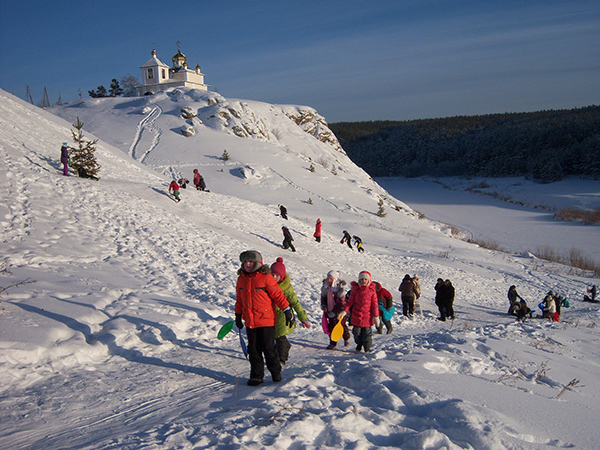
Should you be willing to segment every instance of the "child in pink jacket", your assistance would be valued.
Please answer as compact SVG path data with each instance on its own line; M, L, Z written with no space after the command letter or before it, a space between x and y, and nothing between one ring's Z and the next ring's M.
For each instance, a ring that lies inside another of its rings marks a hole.
M353 327L352 331L357 345L356 351L360 352L362 348L367 353L371 351L372 343L372 326L380 327L380 322L377 293L372 283L371 274L366 271L361 271L358 278L358 283L352 282L349 298L343 309L342 315L344 316L351 308L350 323Z

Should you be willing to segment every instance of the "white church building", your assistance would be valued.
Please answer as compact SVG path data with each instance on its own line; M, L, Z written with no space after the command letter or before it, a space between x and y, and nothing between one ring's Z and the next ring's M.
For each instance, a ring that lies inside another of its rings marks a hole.
M204 84L204 74L201 73L200 66L197 64L194 70L189 69L186 56L180 51L178 42L178 51L172 58L172 67L170 67L157 58L157 54L154 48L151 53L152 57L144 64L140 68L142 72L142 84L135 87L139 96L151 94L173 87L188 87L203 90L208 90L208 85Z

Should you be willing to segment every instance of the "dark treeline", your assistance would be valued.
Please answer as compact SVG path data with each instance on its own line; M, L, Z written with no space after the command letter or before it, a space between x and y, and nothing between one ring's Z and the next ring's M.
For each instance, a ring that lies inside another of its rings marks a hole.
M600 180L600 106L591 106L580 109L456 117L407 121L342 122L329 125L352 160L372 176L483 176L494 177L523 176L546 182L558 181L568 175L580 175Z

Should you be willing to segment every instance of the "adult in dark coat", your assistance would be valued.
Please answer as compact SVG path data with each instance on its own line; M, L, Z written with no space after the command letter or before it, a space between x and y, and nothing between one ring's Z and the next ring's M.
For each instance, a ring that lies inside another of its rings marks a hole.
M343 237L340 242L342 245L345 241L351 250L352 248L353 250L352 243L352 238L350 234L347 230L343 230Z
M435 286L435 287L436 293L435 302L439 309L440 313L438 320L444 321L448 318L454 319L454 314L453 305L455 293L455 290L449 279L445 281L439 277Z
M401 297L403 305L403 315L413 319L414 313L414 301L417 295L415 285L410 275L406 274L400 285L398 289L401 293Z
M278 205L280 209L280 214L282 218L288 220L287 211L286 207L282 205Z
M282 245L284 249L288 249L289 247L294 253L296 250L293 244L292 245L293 238L288 228L284 226L282 226L283 236L284 234L284 239Z

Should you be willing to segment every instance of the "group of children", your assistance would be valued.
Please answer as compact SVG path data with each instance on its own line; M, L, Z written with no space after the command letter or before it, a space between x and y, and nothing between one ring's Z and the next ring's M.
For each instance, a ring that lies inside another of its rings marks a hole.
M177 182L174 178L168 188L169 193L173 192L173 196L177 202L181 201L180 194L180 189L186 189L189 182L189 180L185 178L180 178ZM199 172L197 168L193 170L194 175L193 179L193 183L197 190L209 192L206 188L206 184L203 177Z
M549 291L538 306L541 310L543 314L535 316L538 318L546 318L552 321L558 322L560 320L561 308L564 307L570 307L568 300L563 296L555 294L553 291ZM533 312L526 302L518 293L515 285L511 285L508 291L509 309L507 314L515 316L517 321L525 321L527 316L533 319Z
M274 382L280 382L282 368L287 362L291 345L286 336L296 328L295 314L303 327L310 328L307 316L295 294L282 257L278 258L270 267L263 263L262 255L257 250L248 250L240 254L241 267L238 271L238 279L236 285L235 324L240 329L246 326L248 338L248 354L251 367L248 385L256 386L264 382L264 369L265 363ZM350 326L356 346L356 351L370 353L373 345L373 325L377 334L382 334L384 325L388 335L392 333L393 298L389 291L373 280L369 272L361 271L356 282L351 282L349 287L337 270L330 270L322 283L320 294L323 330L329 337L328 349L335 349L338 340L343 340L345 347L350 345ZM417 277L407 275L399 286L406 315L414 308L414 301L420 294ZM335 327L341 327L341 337L332 337ZM410 284L410 290L402 284Z

